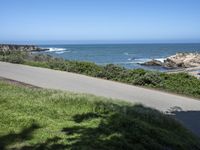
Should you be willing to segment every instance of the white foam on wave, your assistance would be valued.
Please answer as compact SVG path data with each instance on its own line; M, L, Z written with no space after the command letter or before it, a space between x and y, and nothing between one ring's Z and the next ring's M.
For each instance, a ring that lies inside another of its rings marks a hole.
M138 64L146 62L152 60L147 58L135 59L129 58L128 61L120 62L116 62L113 64Z
M163 61L167 58L156 58L158 59L154 59L160 61L161 62L165 62Z
M135 59L131 59L129 58L128 60L133 62L136 63L140 64L153 60L150 58L145 58ZM167 58L153 58L155 59L154 60L159 60L157 61L165 62L163 61Z
M54 53L58 54L62 54L66 52L64 51L57 51Z
M48 48L49 50L49 52L55 52L62 51L66 51L68 49L62 48Z
M47 48L50 49L46 52L55 52L57 54L62 54L68 52L72 52L70 51L65 48Z
M149 58L142 58L138 59L134 59L132 62L137 63L141 64L139 63L144 63L148 61L153 60Z
M64 50L66 51L58 51L54 53L59 54L67 53L72 52L68 50Z

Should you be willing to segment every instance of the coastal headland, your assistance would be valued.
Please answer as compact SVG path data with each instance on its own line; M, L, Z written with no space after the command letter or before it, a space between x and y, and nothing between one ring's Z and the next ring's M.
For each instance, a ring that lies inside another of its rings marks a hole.
M49 49L47 49L41 48L35 45L22 45L8 44L0 44L0 51L1 53L5 53L17 51L24 51L28 52L39 51L45 51Z

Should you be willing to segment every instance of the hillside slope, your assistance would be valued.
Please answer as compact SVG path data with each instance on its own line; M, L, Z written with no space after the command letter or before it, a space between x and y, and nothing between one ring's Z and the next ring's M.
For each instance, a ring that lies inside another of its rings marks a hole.
M175 149L177 150L200 149L200 141L178 123L169 117L162 114L155 110L138 105L133 105L128 103L124 103L90 95L80 94L32 88L19 85L10 84L0 81L0 149L83 149L91 150L94 149L137 149L135 150L144 149L159 149Z

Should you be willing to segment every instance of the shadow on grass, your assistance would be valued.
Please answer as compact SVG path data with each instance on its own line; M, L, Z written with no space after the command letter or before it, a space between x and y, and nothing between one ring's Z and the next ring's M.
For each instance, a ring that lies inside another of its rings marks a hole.
M84 121L91 120L95 118L98 118L103 117L103 116L97 113L89 112L89 113L77 115L74 116L73 119L76 123L80 123Z
M0 149L2 150L7 149L7 146L9 146L15 143L20 143L26 140L28 140L32 139L32 134L35 130L39 128L39 125L35 124L33 124L29 127L24 129L19 133L11 133L7 135L1 136L0 139Z
M111 149L120 150L124 150L122 149L131 150L169 150L174 149L179 150L186 150L191 149L196 150L200 149L200 144L197 138L192 135L179 124L170 117L164 115L155 110L150 109L139 105L133 106L129 106L121 107L118 105L113 104L108 106L100 102L97 106L95 111L83 114L78 114L72 117L76 125L70 127L66 127L60 130L67 136L65 138L55 137L48 139L44 142L31 145L24 146L19 149L24 150L31 149L36 150L41 150L45 149L52 150L72 149L77 150L104 150L113 150ZM8 142L4 142L5 146L3 148L8 145L16 141L16 138L20 137L24 140L31 138L31 134L33 130L26 129L19 134L20 135L13 134L2 137L0 139ZM95 119L100 119L99 124L96 124L96 127L88 125L92 124Z
M124 149L129 150L160 150L168 150L175 149L179 150L196 149L200 149L200 144L199 139L193 136L190 132L186 130L178 123L174 119L149 108L146 108L140 105L130 107L126 106L125 109L122 107L111 107L115 109L114 113L108 113L106 116L104 112L103 114L90 113L84 114L74 116L74 121L78 123L85 122L88 120L95 119L101 117L102 119L99 125L95 128L88 128L80 126L69 127L62 130L67 135L80 135L80 138L70 139L74 142L69 147L72 149L100 149L98 150L104 149L109 150L111 149L120 150ZM107 110L104 111L107 112Z

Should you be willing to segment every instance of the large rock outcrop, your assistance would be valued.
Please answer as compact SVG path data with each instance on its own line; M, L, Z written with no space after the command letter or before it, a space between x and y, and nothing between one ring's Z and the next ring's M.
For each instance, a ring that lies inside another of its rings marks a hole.
M163 64L161 61L154 59L153 60L142 63L141 65L150 66L162 66Z
M176 53L178 54L169 57L165 60L164 61L164 66L170 68L180 68L178 67L184 68L195 67L199 67L200 65L200 54L198 53Z
M152 60L144 63L141 65L152 66L162 66L166 68L185 68L196 67L200 67L200 54L198 53L177 53L177 54L166 58L163 62L156 60Z
M6 52L21 51L31 52L32 51L43 51L48 49L44 49L37 47L39 46L31 45L18 45L4 44L0 44L0 52L5 52L6 54Z

